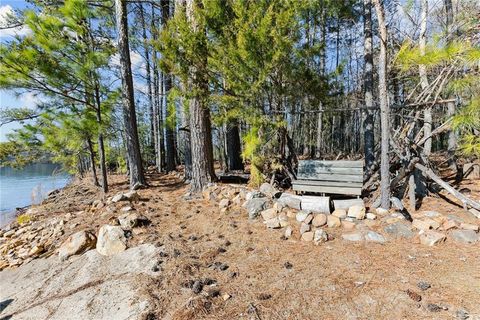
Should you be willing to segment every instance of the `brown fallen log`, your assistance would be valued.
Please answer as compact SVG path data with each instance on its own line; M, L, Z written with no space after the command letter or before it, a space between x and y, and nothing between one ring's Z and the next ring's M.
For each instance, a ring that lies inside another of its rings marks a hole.
M418 163L414 166L420 170L420 171L431 179L456 198L461 201L465 208L469 206L477 210L480 210L480 203L476 202L460 193L460 192L456 190L450 185L439 177L430 169ZM472 212L477 218L480 218L480 214L476 214Z

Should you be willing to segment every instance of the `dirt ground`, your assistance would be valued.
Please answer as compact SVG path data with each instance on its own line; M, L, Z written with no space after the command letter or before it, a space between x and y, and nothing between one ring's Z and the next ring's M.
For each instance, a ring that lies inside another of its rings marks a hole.
M298 233L288 240L281 240L285 229L267 230L260 220L250 221L246 212L240 207L234 207L225 213L221 213L217 202L200 199L185 200L184 196L188 187L175 175L149 174L150 189L139 190L141 200L132 204L135 210L153 221L149 226L135 229L128 243L129 247L144 243L153 243L162 249L159 267L160 276L155 278L146 286L142 281L140 289L155 307L145 319L463 319L480 319L480 244L461 245L449 240L435 247L428 247L411 240L390 240L385 244L367 242L353 243L341 240L342 229L326 229L335 239L316 246L299 240ZM74 183L63 190L59 202L47 204L44 208L50 217L85 209L83 214L74 216L67 224L77 226L66 229L65 237L86 227L96 230L116 215L125 203L117 203L114 210L87 211L92 201L103 197L85 181ZM420 210L435 210L445 215L453 214L476 221L456 205L437 198L426 198ZM129 190L125 176L111 176L112 186L108 196ZM466 181L473 198L480 199L480 182ZM194 293L191 284L198 280L207 284L199 294ZM427 282L431 287L423 291L418 287L418 282Z

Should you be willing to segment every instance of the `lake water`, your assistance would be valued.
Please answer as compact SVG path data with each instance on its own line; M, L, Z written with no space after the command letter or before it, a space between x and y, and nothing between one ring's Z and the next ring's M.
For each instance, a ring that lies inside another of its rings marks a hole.
M18 170L13 169L9 167L0 167L0 227L11 221L14 217L15 209L27 206L33 204L38 204L44 199L48 192L65 186L68 182L70 178L67 174L61 172L59 166L52 164L33 164Z

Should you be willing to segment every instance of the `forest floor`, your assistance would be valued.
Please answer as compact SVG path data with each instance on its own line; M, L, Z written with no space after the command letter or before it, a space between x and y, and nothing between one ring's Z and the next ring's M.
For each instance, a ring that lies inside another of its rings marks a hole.
M62 262L50 251L16 268L9 267L0 272L0 285L5 289L0 296L0 319L94 319L309 319L480 319L480 244L460 244L450 240L432 247L423 245L414 239L390 239L384 244L368 242L347 242L341 238L342 228L327 230L333 239L319 245L302 241L297 233L288 240L281 239L285 229L267 229L260 219L249 220L245 208L233 206L223 213L217 201L184 198L188 188L177 175L149 174L150 188L137 191L141 199L131 203L107 203L103 206L92 206L93 201L102 199L101 193L85 180L74 182L62 190L55 199L36 208L35 221L62 221L63 231L51 242L51 247L57 247L71 234L84 229L97 230L103 225L111 222L127 204L151 221L150 225L134 229L128 240L128 250L121 254L127 260L129 250L142 245L152 244L156 251L140 254L137 270L142 276L130 277L125 288L113 281L106 290L96 286L111 278L116 280L132 276L117 270L114 277L107 272L118 260L99 260L94 250ZM444 215L455 215L472 223L480 223L453 203L432 197L425 199L420 212L433 209ZM109 196L128 191L127 179L123 176L111 175ZM64 282L68 290L59 285L29 288L28 281L51 281L55 277ZM480 181L465 180L464 186L469 188L473 199L480 200ZM97 278L90 274L87 282L76 281L87 259L90 273L98 273ZM72 308L84 290L91 290L84 308ZM143 307L127 299L129 295L135 295L136 300L146 302ZM64 275L66 268L77 268L74 273ZM122 312L124 306L131 306L131 310ZM153 262L157 269L148 270ZM96 271L92 263L103 269ZM39 270L33 277L32 268Z

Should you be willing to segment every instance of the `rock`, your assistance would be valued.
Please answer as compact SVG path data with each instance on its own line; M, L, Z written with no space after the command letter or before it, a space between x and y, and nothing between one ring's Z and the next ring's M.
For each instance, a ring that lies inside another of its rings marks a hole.
M111 201L114 203L127 200L127 199L124 194L120 193L118 194L113 197L112 197Z
M303 211L301 211L296 214L296 219L298 222L302 222L306 219L309 214L310 213Z
M461 223L460 226L461 229L470 230L474 230L472 231L478 232L479 230L479 226L477 225L465 223Z
M230 200L228 199L222 199L219 203L219 207L220 209L225 208L227 208L230 204Z
M365 215L366 211L364 206L357 206L357 205L349 208L348 211L347 216L350 217L354 218L358 220L361 220L365 218Z
M314 237L313 239L315 244L317 245L324 242L328 241L328 235L323 229L319 228L314 231Z
M432 219L428 219L428 218L424 220L427 224L429 224L431 229L436 230L440 227L441 224L438 222Z
M448 220L443 223L442 228L444 230L448 230L453 229L458 227L458 223L456 221L452 220Z
M430 230L423 232L420 236L420 243L424 245L431 246L433 246L439 243L444 241L446 238L445 234Z
M137 214L138 213L129 213L118 217L118 221L121 227L126 230L130 230L131 229L139 226L148 224L149 220L145 217Z
M324 214L316 214L312 221L312 225L315 227L319 227L324 226L327 222L327 216Z
M383 235L379 234L379 233L372 231L368 231L365 236L366 241L373 242L381 243L385 243L386 241L386 240Z
M261 212L261 215L264 220L264 221L272 219L277 217L277 213L276 209L272 208L265 210Z
M279 191L269 183L264 183L260 186L259 191L265 195L270 198L276 198L279 193Z
M202 192L203 199L207 200L208 201L212 201L216 199L216 197L215 193L208 189L204 189Z
M415 234L411 231L410 227L405 224L405 223L400 222L396 222L394 223L389 225L384 228L384 231L389 234L395 238L405 238L409 239L413 238Z
M28 252L28 256L37 256L44 252L45 250L45 248L41 245L36 245L31 248L32 249Z
M121 252L126 250L126 240L123 229L118 226L104 225L99 229L97 242L96 247L97 251L101 254L107 256L113 255Z
M199 280L197 280L193 283L192 287L192 291L196 294L199 294L203 289L203 282Z
M291 207L289 208L300 210L301 208L301 198L295 195L284 193L283 192L278 200L279 204L280 203L287 207Z
M331 215L328 215L327 218L327 226L330 228L336 228L341 226L341 222L339 217Z
M225 294L222 295L222 299L225 301L226 301L231 298L231 295L225 293Z
M125 199L129 201L136 201L140 200L140 197L137 191L133 190L124 194Z
M246 207L249 217L249 219L255 219L261 211L265 210L267 206L268 203L268 199L264 198L253 198L251 199L246 201L244 205Z
M268 229L269 228L275 229L276 228L280 228L281 226L279 219L276 217L275 217L265 221L264 222Z
M430 224L425 221L417 219L413 219L412 224L413 227L419 230L427 231L428 230L431 228Z
M424 291L428 290L431 286L430 284L424 281L421 281L417 283L417 287L421 289L423 291Z
M310 231L311 228L309 224L303 223L302 223L300 227L300 234L303 235L303 233Z
M438 312L442 311L442 308L436 304L430 303L426 305L426 307L428 311L433 312Z
M285 238L288 239L292 236L293 230L289 225L285 230Z
M257 198L264 198L265 196L264 194L258 191L252 191L247 193L246 194L245 199L248 201Z
M349 230L353 230L355 228L356 224L354 222L345 220L341 222L341 225L344 229Z
M382 208L378 207L380 208L376 208L375 211L377 214L383 216L388 214L389 212L389 210Z
M358 231L350 233L342 234L342 238L347 241L352 241L354 242L363 241L364 237L362 233Z
M302 241L306 241L308 242L313 240L314 236L314 232L308 231L310 232L306 232L302 234L301 239Z
M471 230L455 230L450 233L451 238L455 241L464 244L475 243L480 240L480 237L475 231Z
M374 220L378 217L373 213L370 213L370 212L366 214L366 218L369 220Z
M120 211L125 212L133 211L134 209L130 206L125 206L127 207L122 207L120 210Z
M310 224L313 219L313 214L309 214L305 219L303 222L306 224Z
M273 207L272 208L276 210L278 212L282 211L286 206L285 206L281 203L277 201L273 204Z
M335 209L332 214L332 215L342 219L346 217L347 217L347 211L344 209Z
M95 248L96 243L97 239L94 234L90 231L86 230L82 230L68 237L66 241L61 245L58 251L59 258L63 261L69 258L70 256L80 254L91 249Z

